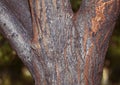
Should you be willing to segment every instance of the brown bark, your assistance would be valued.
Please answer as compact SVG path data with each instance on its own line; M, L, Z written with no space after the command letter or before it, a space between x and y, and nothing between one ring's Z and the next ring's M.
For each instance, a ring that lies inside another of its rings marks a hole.
M35 85L99 85L100 83L105 54L107 50L109 39L111 35L118 15L120 11L120 0L83 0L80 8L78 12L74 14L72 11L69 0L0 0L0 32L9 40L11 44L18 54L20 58L29 69L35 81Z

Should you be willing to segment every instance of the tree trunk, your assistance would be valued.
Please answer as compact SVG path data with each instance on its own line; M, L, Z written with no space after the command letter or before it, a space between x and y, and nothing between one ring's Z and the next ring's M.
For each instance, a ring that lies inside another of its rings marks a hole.
M35 81L35 85L98 85L100 84L102 72L104 61L105 56L108 46L109 39L112 33L115 23L120 11L120 0L83 0L80 8L77 13L73 13L71 7L69 0L0 0L0 31L9 41L19 56L19 57L29 69Z

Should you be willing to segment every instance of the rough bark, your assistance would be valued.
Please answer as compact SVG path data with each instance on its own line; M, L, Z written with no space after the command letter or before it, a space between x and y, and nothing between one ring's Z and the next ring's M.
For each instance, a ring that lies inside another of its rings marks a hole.
M112 33L115 23L120 11L120 0L83 0L80 8L78 12L74 14L72 11L69 0L0 0L0 31L10 42L13 47L16 51L20 58L29 69L35 81L35 85L99 85L100 83L105 54L107 50L109 39Z

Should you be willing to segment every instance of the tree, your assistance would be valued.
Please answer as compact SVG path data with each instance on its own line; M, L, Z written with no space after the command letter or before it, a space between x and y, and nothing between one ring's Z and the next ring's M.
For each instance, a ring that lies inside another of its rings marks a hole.
M9 41L12 46L16 51L20 58L23 62L29 69L35 81L35 85L99 85L100 83L103 65L104 63L104 59L108 46L109 39L112 33L115 23L120 11L120 0L83 0L81 6L77 12L78 13L73 13L69 0L0 0L0 31Z

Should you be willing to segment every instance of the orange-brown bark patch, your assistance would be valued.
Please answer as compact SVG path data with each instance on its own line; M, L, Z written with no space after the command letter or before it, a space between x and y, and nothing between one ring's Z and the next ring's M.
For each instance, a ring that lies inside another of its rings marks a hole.
M92 44L87 55L86 54L86 58L85 61L86 59L84 69L84 75L85 85L89 85L89 79L90 81L89 77L89 73L90 69L89 70L90 64L93 64L89 62L91 61L90 60L93 52L94 46L93 44Z
M96 33L100 27L105 21L105 17L104 13L106 6L111 4L115 1L114 0L110 0L106 2L103 2L103 0L99 0L96 5L95 11L96 15L92 20L92 31ZM111 10L111 9L112 8L108 9Z
M40 81L41 77L40 79L40 73L38 68L36 64L36 62L37 61L33 60L33 64L35 76L36 79L35 79L37 82L37 83L42 82ZM38 82L38 81L39 81L39 82Z
M89 78L89 68L90 60L90 56L87 56L85 64L84 75L85 85L88 85L89 80L88 82Z

